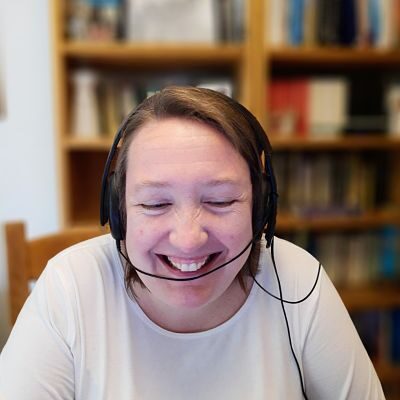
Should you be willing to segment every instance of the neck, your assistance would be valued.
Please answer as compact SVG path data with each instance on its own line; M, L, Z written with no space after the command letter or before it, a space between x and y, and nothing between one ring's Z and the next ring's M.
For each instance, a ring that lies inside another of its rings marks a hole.
M234 316L245 302L250 292L253 282L251 278L244 280L244 289L240 284L237 277L224 293L216 299L208 303L198 307L188 307L171 305L159 300L146 288L141 287L139 283L135 284L134 290L137 296L137 301L139 305L148 318L156 324L166 330L179 333L192 333L205 331L216 327L222 324Z

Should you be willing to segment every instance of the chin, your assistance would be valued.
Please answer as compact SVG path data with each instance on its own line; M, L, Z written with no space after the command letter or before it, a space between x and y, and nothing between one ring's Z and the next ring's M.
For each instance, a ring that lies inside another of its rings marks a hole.
M165 303L175 307L182 308L192 309L196 308L200 308L208 304L218 297L213 292L209 287L199 287L191 284L189 288L187 284L187 286L183 288L182 286L173 290L168 291L165 296Z

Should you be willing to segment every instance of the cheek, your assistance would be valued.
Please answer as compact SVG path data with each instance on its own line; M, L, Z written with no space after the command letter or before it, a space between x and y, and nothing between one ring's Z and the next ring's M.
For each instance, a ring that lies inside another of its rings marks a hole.
M127 248L133 250L136 252L142 252L147 250L158 242L164 233L162 228L161 230L162 224L156 222L150 219L135 215L128 216L127 221L126 242Z

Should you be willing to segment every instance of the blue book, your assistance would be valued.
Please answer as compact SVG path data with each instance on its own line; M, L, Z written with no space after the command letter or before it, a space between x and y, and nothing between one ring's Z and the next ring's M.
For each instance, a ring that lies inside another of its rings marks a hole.
M289 0L288 7L288 17L289 39L289 43L293 45L300 45L303 43L304 25L304 9L305 5L304 0Z
M381 1L379 0L368 0L368 21L370 29L369 36L370 34L370 42L374 44L375 43L377 43L381 34L381 28L382 30L381 23L380 24L381 18L380 13L381 11L379 2Z
M123 0L86 0L88 4L92 6L97 8L106 7L118 7L121 5L121 1Z
M398 238L398 231L396 227L392 226L387 226L382 229L381 234L381 254L380 271L380 275L382 278L392 280L396 278L396 264L398 261L396 255L397 251L396 246Z

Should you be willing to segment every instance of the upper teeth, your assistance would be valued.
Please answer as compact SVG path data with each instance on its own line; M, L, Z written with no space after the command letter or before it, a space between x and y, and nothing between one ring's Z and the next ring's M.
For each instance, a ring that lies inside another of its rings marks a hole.
M207 261L208 258L207 258L202 261L197 263L193 262L189 263L179 263L172 260L168 257L168 259L174 267L178 269L183 272L191 272L199 270Z

